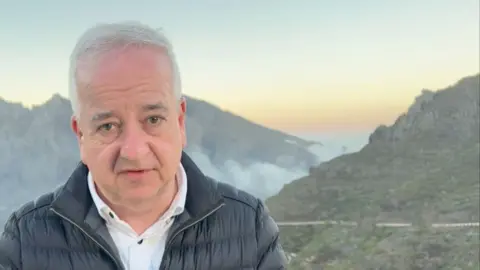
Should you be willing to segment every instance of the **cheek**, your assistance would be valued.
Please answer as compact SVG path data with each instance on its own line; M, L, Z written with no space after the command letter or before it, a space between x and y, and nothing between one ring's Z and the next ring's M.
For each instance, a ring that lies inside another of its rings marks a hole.
M151 141L151 150L162 162L166 160L174 154L177 147L178 142L177 144L176 140L168 140L155 138L155 139Z
M169 138L156 138L152 141L151 148L158 161L163 166L172 167L178 166L178 162L180 159L182 148L182 140L181 136L169 136Z
M168 124L161 133L162 134L154 139L155 143L159 148L163 148L170 149L170 151L178 151L178 148L182 146L185 137L184 132L184 126L179 124L178 120L170 122Z
M80 150L82 161L93 171L111 171L112 164L115 154L115 150L113 145L100 145L96 143L92 143L87 141L80 146Z

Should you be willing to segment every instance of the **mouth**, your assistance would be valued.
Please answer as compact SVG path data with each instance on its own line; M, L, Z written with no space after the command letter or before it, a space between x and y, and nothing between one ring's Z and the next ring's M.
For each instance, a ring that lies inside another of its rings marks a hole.
M129 176L134 177L142 176L152 170L150 169L134 169L130 170L124 170L119 173L122 174Z

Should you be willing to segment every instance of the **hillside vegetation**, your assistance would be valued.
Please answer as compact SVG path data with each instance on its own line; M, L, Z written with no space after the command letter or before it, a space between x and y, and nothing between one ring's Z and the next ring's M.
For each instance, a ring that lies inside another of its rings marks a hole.
M292 258L290 269L479 269L479 241L478 228L432 229L430 223L479 222L480 159L479 126L479 75L463 78L454 85L435 92L424 90L407 111L391 126L379 126L371 136L369 143L359 152L341 156L311 169L309 175L285 186L279 194L267 200L267 204L277 221L337 220L356 221L361 225L355 227L327 226L282 228L282 242ZM412 222L415 226L411 228L379 228L372 225L376 222Z

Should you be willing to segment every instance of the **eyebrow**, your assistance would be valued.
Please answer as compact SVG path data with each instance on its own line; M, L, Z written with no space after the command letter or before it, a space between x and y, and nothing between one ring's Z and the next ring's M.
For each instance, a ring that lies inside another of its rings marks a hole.
M142 110L147 112L150 111L159 111L168 112L168 108L162 103L157 103L153 104L149 104L142 106ZM113 117L113 112L109 111L105 111L107 112L101 112L96 114L92 117L92 121L95 122L102 121L109 118Z
M167 106L166 106L162 103L156 103L154 104L149 104L142 106L143 111L153 111L157 110L167 112L168 110Z
M113 115L113 113L109 111L107 112L103 112L95 114L92 118L92 121L101 121L112 117Z

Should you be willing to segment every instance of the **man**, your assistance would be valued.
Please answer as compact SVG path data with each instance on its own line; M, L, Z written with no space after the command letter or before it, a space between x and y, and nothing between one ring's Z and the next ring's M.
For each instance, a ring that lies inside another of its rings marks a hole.
M186 144L185 116L186 104L181 92L180 78L175 58L168 40L157 31L137 23L119 23L94 26L80 38L71 56L70 91L73 113L71 126L78 139L82 161L65 184L55 191L26 204L11 215L0 239L0 266L9 269L35 270L46 269L130 269L134 270L169 269L286 269L286 260L278 239L278 228L261 201L244 192L205 177L183 150Z

